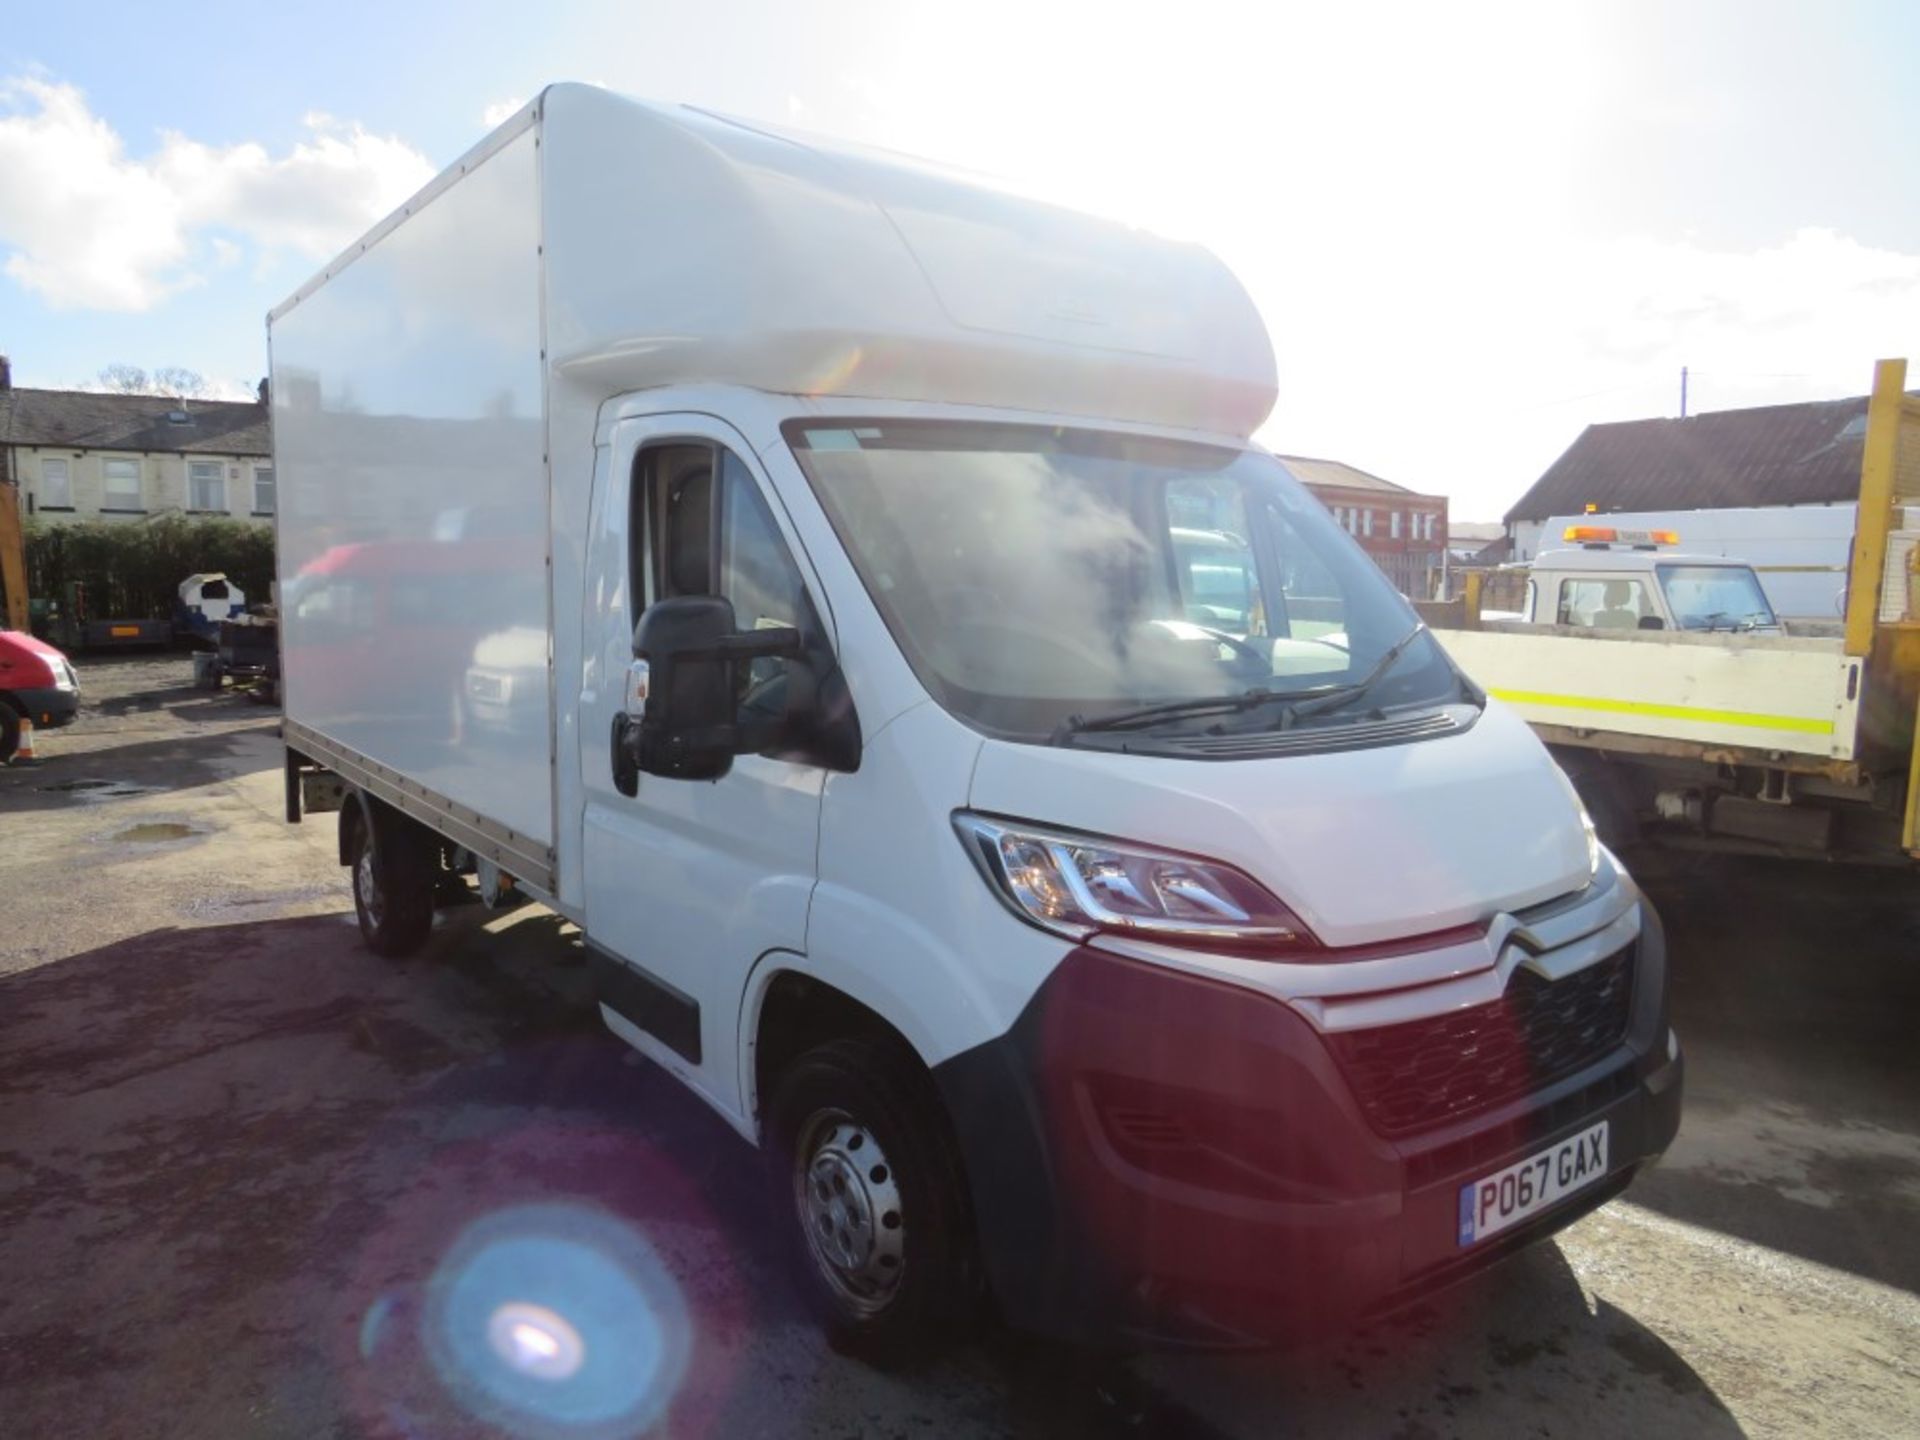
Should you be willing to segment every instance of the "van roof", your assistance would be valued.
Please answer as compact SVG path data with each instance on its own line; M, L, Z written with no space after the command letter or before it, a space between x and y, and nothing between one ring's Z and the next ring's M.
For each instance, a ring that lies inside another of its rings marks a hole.
M589 85L553 84L273 314L276 320L399 226L424 219L434 198L537 127L546 351L554 373L599 397L663 385L738 384L778 393L968 404L1250 436L1272 409L1277 385L1273 350L1259 313L1234 275L1209 250L1068 210L922 161L684 107L634 101Z

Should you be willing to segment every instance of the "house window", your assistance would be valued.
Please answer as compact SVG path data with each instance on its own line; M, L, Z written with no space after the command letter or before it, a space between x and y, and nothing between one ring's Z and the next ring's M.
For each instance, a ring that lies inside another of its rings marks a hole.
M1370 538L1373 533L1373 518L1374 512L1369 508L1362 512L1362 532L1364 536Z
M112 510L137 511L144 508L141 483L141 462L133 459L110 459L103 460L104 498L103 509Z
M224 463L217 461L191 461L189 465L189 510L210 512L225 511L227 507L224 468Z
M1397 540L1401 537L1402 515L1398 510L1389 513L1390 527L1390 537Z
M41 478L38 501L40 509L68 510L72 509L72 497L69 464L67 459L46 457L41 460Z
M274 469L270 466L255 466L253 470L253 499L252 510L255 515L273 515L276 509L276 486Z

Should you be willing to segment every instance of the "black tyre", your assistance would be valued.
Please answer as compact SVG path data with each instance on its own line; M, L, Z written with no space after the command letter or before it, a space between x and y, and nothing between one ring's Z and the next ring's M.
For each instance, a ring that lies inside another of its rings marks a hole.
M409 821L382 806L363 799L343 813L343 822L355 826L349 853L356 916L366 945L376 954L388 958L404 958L418 952L430 937L438 854L428 837Z
M847 1038L823 1045L797 1058L778 1081L769 1110L768 1152L773 1199L789 1231L798 1285L835 1343L874 1360L895 1361L917 1358L977 1320L984 1296L963 1172L950 1125L925 1068L897 1042Z
M20 729L18 713L4 700L0 700L0 765L10 763L18 747Z

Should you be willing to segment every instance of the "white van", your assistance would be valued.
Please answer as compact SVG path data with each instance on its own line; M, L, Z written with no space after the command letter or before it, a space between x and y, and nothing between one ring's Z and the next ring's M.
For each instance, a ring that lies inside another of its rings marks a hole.
M270 317L283 594L289 815L333 807L366 941L389 956L422 947L446 873L472 874L488 900L526 892L578 925L593 952L605 1021L766 1153L807 1292L829 1326L877 1347L926 1339L989 1297L1014 1324L1065 1337L1239 1344L1401 1303L1556 1229L1619 1192L1675 1135L1682 1085L1660 925L1528 728L1465 679L1357 545L1251 435L1274 402L1273 351L1246 294L1212 255L883 157L577 86L551 87Z

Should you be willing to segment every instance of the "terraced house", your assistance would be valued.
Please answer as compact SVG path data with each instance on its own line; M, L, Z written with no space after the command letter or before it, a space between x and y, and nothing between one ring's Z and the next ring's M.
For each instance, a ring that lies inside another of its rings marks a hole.
M0 357L0 481L10 480L18 487L23 515L50 523L100 519L133 521L161 515L228 516L270 525L277 503L265 382L254 402L190 400L172 397L13 387L8 362Z

